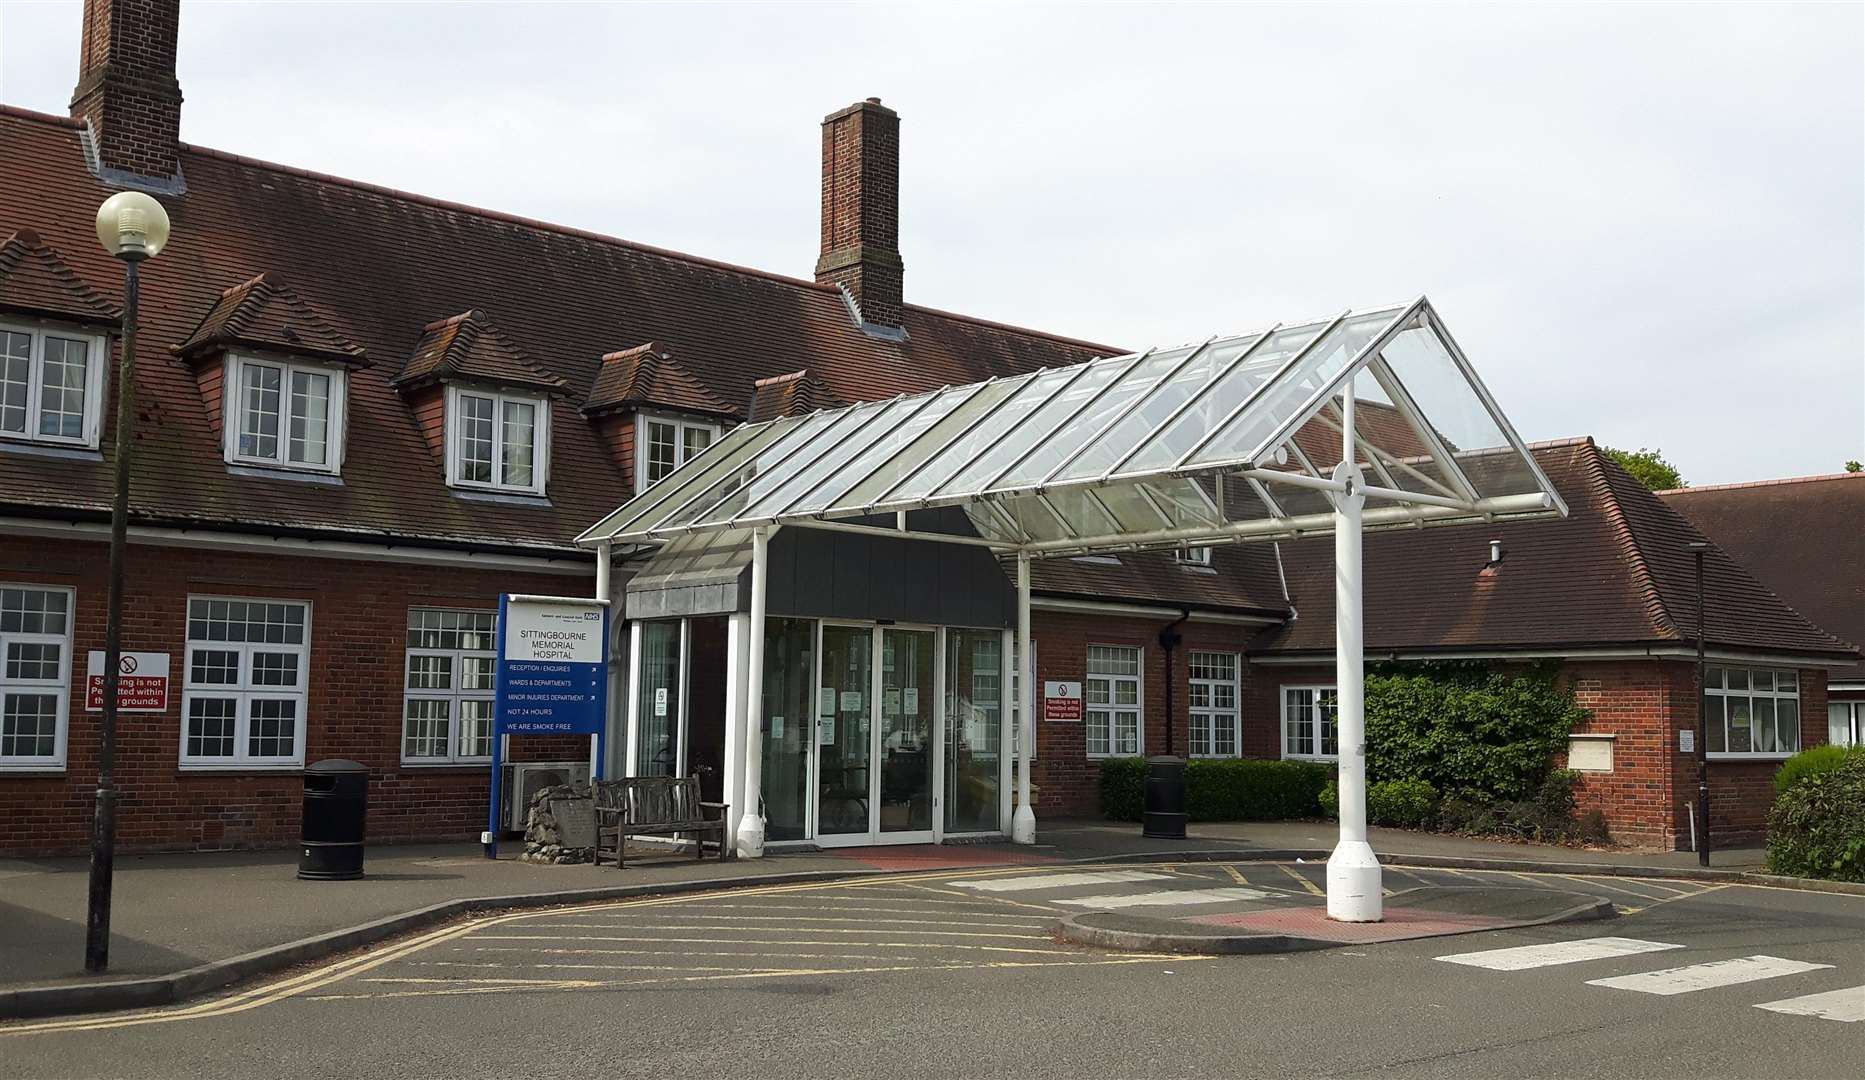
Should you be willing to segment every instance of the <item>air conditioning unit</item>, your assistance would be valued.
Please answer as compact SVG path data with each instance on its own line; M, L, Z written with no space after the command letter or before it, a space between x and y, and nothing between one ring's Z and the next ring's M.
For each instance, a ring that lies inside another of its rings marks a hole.
M511 831L522 831L525 827L530 803L536 792L545 788L569 784L587 784L590 779L590 768L588 762L524 762L511 764L508 769L504 793L508 827Z

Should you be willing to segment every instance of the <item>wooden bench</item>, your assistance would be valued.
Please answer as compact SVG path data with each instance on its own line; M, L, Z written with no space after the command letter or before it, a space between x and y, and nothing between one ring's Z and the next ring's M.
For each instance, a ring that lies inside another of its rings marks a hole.
M713 835L722 861L728 850L725 834L728 804L702 801L698 776L685 777L641 777L594 781L593 789L596 824L596 843L593 862L600 866L606 849L605 840L611 840L617 868L623 867L625 846L628 836L693 834L696 858L703 859L707 833Z

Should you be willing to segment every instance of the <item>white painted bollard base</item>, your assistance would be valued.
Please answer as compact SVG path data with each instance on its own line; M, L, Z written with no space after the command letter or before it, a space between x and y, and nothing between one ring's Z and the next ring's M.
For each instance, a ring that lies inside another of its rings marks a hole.
M1383 917L1382 869L1368 842L1343 840L1335 848L1327 863L1327 912L1331 919L1346 922L1379 922Z
M736 856L740 858L759 858L764 854L765 838L764 821L759 815L747 814L740 821L735 838Z
M1012 829L1012 839L1014 843L1028 845L1036 843L1036 819L1031 807L1025 804L1019 806L1013 814Z

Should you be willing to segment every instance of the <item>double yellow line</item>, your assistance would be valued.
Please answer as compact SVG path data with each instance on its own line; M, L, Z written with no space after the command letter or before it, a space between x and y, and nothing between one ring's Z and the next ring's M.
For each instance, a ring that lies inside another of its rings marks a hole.
M90 1018L74 1018L0 1027L0 1038L31 1034L97 1031L224 1016L259 1008L298 996L491 926L544 915L562 914L563 907L470 918L467 922L430 931L380 951L362 953L289 978L196 1005ZM1040 865L940 871L906 875L881 875L845 880L735 889L727 887L708 891L586 905L572 905L569 909L590 912L678 904L725 895L756 896L831 889L853 885L901 884L958 877L973 878L1024 873L1054 868Z

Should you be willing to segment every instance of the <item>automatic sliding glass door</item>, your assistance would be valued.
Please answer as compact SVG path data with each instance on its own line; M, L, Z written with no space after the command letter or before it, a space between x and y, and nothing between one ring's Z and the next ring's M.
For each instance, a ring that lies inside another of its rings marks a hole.
M881 720L878 731L879 786L877 831L892 841L907 838L893 834L924 834L923 839L931 841L933 826L934 726L936 699L935 667L937 632L884 628L881 641Z
M944 736L944 831L948 833L984 833L1000 831L1000 784L1002 757L1002 631L948 630L947 634L945 731Z
M825 624L822 628L822 664L817 706L818 800L818 835L824 837L866 835L872 833L872 694L874 633L871 628Z

